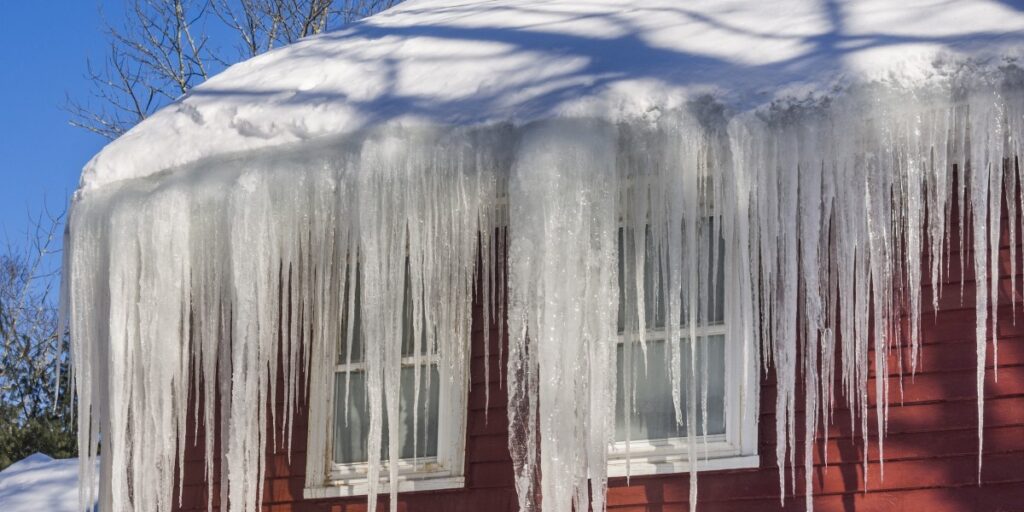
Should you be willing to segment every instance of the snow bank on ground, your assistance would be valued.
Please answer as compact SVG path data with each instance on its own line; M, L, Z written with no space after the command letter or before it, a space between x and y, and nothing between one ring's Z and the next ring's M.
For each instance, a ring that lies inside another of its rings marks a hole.
M79 512L78 458L56 460L44 454L36 453L12 465L0 472L0 510L7 512Z
M414 0L346 29L308 39L231 67L109 145L84 168L82 189L92 189L114 181L147 176L209 157L353 133L384 124L468 125L510 121L516 123L556 116L592 116L615 120L673 108L702 95L710 95L732 109L747 110L779 100L818 100L852 84L868 82L915 88L944 82L965 67L994 68L1019 55L1024 42L1024 12L1006 0L909 0L895 5L889 0L785 0L776 2L703 0L682 3L671 0L594 0L528 1Z

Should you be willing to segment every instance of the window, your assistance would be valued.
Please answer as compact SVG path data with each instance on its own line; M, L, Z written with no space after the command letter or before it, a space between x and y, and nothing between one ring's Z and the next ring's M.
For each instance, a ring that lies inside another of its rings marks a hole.
M412 333L411 298L407 282L402 343L402 364L399 395L399 491L433 490L462 487L465 422L467 407L465 378L449 378L447 366L440 364L435 348L423 346L417 355ZM313 384L319 382L320 386L311 385L310 430L305 498L366 495L368 487L368 436L370 425L369 408L365 378L364 339L360 327L361 308L354 304L350 355L347 335L349 329L347 317L342 319L340 331L344 333L333 347L325 364L315 365ZM385 415L383 422L381 457L381 492L389 491L387 461L389 457L387 439L389 426ZM417 367L419 371L419 399L414 398ZM359 297L358 282L355 296Z
M697 283L698 295L711 299L698 301L698 328L677 333L679 353L679 394L683 421L677 423L673 397L671 348L665 326L667 305L662 279L653 271L660 262L649 245L644 256L644 326L646 354L633 337L627 338L626 332L638 333L639 327L633 255L629 233L623 230L620 234L620 277L619 344L617 352L616 425L615 442L609 452L609 476L675 473L689 471L686 416L689 405L689 385L695 385L698 470L757 467L756 442L756 406L751 399L743 403L742 396L757 396L743 388L743 374L757 376L752 361L743 366L743 337L732 333L724 321L728 316L725 290L730 283L722 242L714 252L710 246L701 265L702 275ZM691 361L690 333L695 333L696 374L691 382L688 378ZM631 382L633 403L628 417L626 400ZM684 325L688 305L680 300ZM748 386L757 386L756 378L747 378Z

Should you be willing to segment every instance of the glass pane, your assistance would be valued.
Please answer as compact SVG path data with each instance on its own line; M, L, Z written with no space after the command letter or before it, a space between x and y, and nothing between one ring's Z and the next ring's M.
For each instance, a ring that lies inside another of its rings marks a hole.
M648 228L644 258L643 290L645 311L645 324L649 327L662 327L666 322L664 284L654 269L660 266L657 255L651 242L651 234ZM627 304L634 311L637 303L635 263L636 254L635 241L631 230L619 229L619 280L618 284L620 293L618 325L619 332L625 332L626 311Z
M425 317L417 324L420 329L420 340L414 340L413 336L414 328L413 324L412 291L407 271L406 278L405 299L403 311L403 320L402 347L401 352L403 357L410 357L416 354L415 344L419 343L421 347L420 354L425 355L429 353L434 352L436 347L429 347L425 338Z
M683 416L681 424L677 424L672 400L671 377L669 368L670 358L667 344L663 341L647 342L647 367L645 373L642 358L643 354L639 346L634 346L635 362L634 376L636 384L630 440L685 438L687 429L685 415L689 406L686 376L689 372L690 360L689 342L684 340L680 345L682 350L680 355L681 371L680 393ZM697 405L697 435L704 435L701 407L702 365L707 362L707 396L708 434L723 434L725 430L724 399L725 383L724 335L708 336L706 343L697 343ZM616 391L616 441L624 441L626 437L625 401L623 379L623 355L624 345L619 344L617 361L618 379Z
M650 231L648 232L643 271L645 318L646 325L650 328L661 328L665 326L666 312L666 299L664 287L663 276L654 270L661 268L661 262L651 243ZM713 297L706 312L698 313L701 317L706 316L706 324L721 324L724 320L724 241L720 239L717 249L709 242L703 261L699 262L709 275L714 269L715 278L713 282L700 275L698 286L705 288L704 294ZM637 302L635 280L635 250L632 230L619 229L619 285L620 296L618 318L618 329L620 333L625 332L626 312L627 307L635 308ZM687 312L688 306L684 293L681 299L681 319L683 324L688 323ZM709 223L707 229L713 230L713 224ZM698 309L704 307L703 302L698 305ZM714 268L711 268L711 261L715 261Z
M414 368L402 368L399 407L399 414L401 423L399 444L401 459L437 456L438 436L439 376L436 364L421 368L420 381L420 399L416 434L418 441L415 447L413 442ZM351 371L346 423L346 406L345 400L346 372L336 372L334 424L334 462L339 463L355 463L368 461L367 442L370 422L365 383L365 374L361 371ZM387 419L385 416L382 440L382 460L388 457L387 440L388 430ZM430 379L429 390L427 382L428 374Z
M357 268L354 295L356 302L352 308L353 314L351 329L352 329L352 338L351 342L352 350L351 363L363 362L361 323L361 308L357 298L361 295L361 280L358 276L358 266ZM337 364L346 364L348 360L348 348L349 324L350 296L352 290L346 289L343 301L341 325L337 355ZM351 279L347 286L353 286Z
M433 457L437 455L438 447L439 391L440 379L436 365L421 367L420 378L420 404L414 402L414 385L415 380L414 369L410 367L402 369L399 406L400 428L399 451L401 459L411 459L415 457ZM416 442L414 443L413 431L414 409L418 405L417 415ZM388 450L386 444L382 450L382 459L388 459ZM383 439L387 439L388 426L385 418Z
M405 292L403 312L402 357L414 356L416 340L413 339L413 319L411 287L407 270L405 284ZM352 327L353 332L352 343L352 363L358 363L364 361L361 316L361 306L357 301L353 310L354 323ZM337 353L337 364L346 364L348 351L348 302L349 298L346 293L341 326L341 333ZM428 347L424 339L418 340L422 347L420 353L424 355L433 352L435 347ZM356 282L355 298L359 298L361 291L361 285L357 277ZM421 329L425 322L420 321ZM421 336L425 333L421 331Z
M367 449L367 438L370 420L365 387L365 374L361 371L354 371L348 373L348 381L349 391L346 416L346 373L340 372L336 374L334 402L334 462L341 463L364 462L368 460Z

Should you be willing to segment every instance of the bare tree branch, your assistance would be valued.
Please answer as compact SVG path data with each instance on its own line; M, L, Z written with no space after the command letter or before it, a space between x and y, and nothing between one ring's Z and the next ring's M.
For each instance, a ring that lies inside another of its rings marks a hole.
M89 98L84 101L69 97L64 109L72 116L69 123L110 139L116 138L163 106L175 100L209 77L209 62L218 63L218 58L209 50L203 24L209 16L210 0L130 0L125 9L125 21L122 27L107 26L106 31L110 49L102 67L96 70L90 63L86 76L92 84Z
M9 236L0 255L0 403L19 408L23 417L33 417L44 413L54 397L47 392L49 383L63 356L61 340L63 333L59 332L53 287L58 268L56 255L57 239L63 224L63 214L54 215L45 210L32 219L23 240L16 244Z
M41 451L57 457L71 457L77 453L72 407L73 399L70 393L57 394L51 391L71 382L63 368L69 367L69 358L64 341L67 335L60 323L54 295L59 265L57 238L63 224L63 214L54 215L44 208L42 212L30 218L29 229L15 238L6 236L0 248L0 469L34 452Z
M70 114L70 124L113 140L164 106L185 94L218 70L238 61L354 21L391 7L400 1L394 0L128 0L125 9L125 22L119 27L107 26L106 33L111 50L99 69L87 63L87 77L93 86L87 99L68 97L64 109ZM209 28L211 23L218 23L232 34L226 41L211 41Z

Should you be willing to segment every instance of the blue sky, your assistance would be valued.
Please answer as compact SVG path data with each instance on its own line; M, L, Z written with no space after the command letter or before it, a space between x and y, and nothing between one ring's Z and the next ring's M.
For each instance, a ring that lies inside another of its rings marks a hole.
M0 240L5 234L18 242L26 228L28 213L40 211L45 200L51 210L61 212L76 187L82 166L106 143L105 139L69 125L67 114L61 110L66 94L84 98L88 91L88 82L84 77L87 57L99 62L105 51L102 19L96 1L17 1L4 3L4 14L0 18Z

